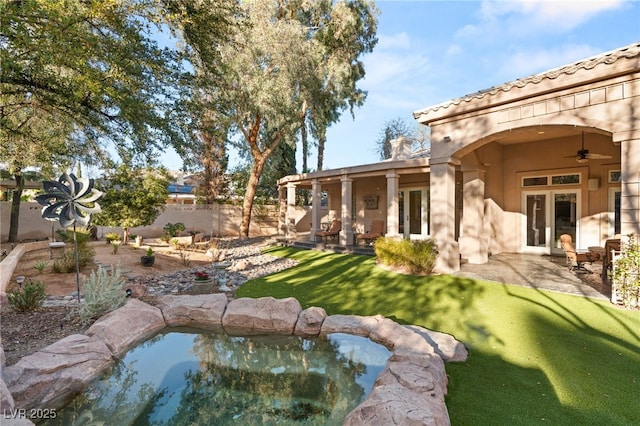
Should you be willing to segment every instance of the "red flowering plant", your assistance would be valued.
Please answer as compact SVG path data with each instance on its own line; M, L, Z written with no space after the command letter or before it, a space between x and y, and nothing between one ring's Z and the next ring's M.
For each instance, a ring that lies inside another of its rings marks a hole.
M210 277L208 273L203 271L198 271L194 273L196 282L197 281L205 281L209 279Z

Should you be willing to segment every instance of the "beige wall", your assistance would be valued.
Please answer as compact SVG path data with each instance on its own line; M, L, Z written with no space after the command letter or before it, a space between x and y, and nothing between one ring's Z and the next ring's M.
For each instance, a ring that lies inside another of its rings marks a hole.
M238 236L242 210L241 206L219 205L167 205L165 209L151 226L132 228L131 233L141 235L145 237L161 237L163 226L167 223L184 222L187 231L192 230L203 232L207 235L222 236ZM58 223L44 220L41 216L41 206L36 203L22 202L21 206L18 239L25 240L51 238L53 225L54 230L61 228ZM252 216L250 234L252 236L277 234L277 212L275 206L256 206ZM10 202L0 202L0 224L2 241L6 241L8 237L10 224ZM122 228L98 227L98 236L100 237L109 232L122 232Z

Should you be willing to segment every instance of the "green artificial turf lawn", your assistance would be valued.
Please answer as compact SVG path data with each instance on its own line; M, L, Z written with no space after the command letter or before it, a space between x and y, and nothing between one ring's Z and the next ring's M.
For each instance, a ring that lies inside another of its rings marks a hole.
M296 297L304 307L321 306L330 314L383 315L403 324L414 324L451 334L464 343L470 352L467 362L447 364L449 393L446 400L452 425L504 425L527 424L580 425L623 425L640 424L640 312L620 309L604 301L447 275L421 277L398 274L377 267L373 257L335 254L287 248L268 249L269 254L294 258L300 262L297 267L248 282L238 289L238 297Z

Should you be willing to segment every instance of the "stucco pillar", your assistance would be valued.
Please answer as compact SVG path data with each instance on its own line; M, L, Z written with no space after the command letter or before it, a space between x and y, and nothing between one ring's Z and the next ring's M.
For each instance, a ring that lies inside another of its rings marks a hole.
M316 179L312 179L312 212L311 210L312 221L310 235L310 240L315 242L315 236L316 232L321 230L322 207L321 204L321 183Z
M340 245L352 245L354 242L354 235L351 222L352 214L352 179L346 175L342 175L341 177L342 191L341 189L342 197L341 215L342 225L342 229L340 233Z
M430 211L431 235L437 245L439 253L435 269L437 272L446 273L454 272L460 270L459 248L458 243L455 239L455 166L448 162L431 164L430 171L430 177L431 181L430 190L430 195L431 207Z
M483 231L484 227L484 214L485 170L463 170L463 207L462 228L459 243L461 257L467 259L469 263L476 264L482 264L488 262L488 239Z
M640 139L629 139L621 142L621 234L626 235L633 233L640 236Z
M295 216L296 194L296 185L293 183L287 183L286 187L287 189L287 208L286 225L287 239L295 240L297 237L297 232L295 224Z
M287 221L288 211L286 199L286 188L282 186L278 186L278 203L279 207L278 222L278 235L284 235L286 238L287 232ZM220 208L219 204L215 204L213 208L217 207L218 213L218 217L220 217ZM220 222L218 219L218 231L217 235L222 235L220 232Z
M401 236L399 234L399 176L394 170L387 172L386 176L387 182L387 231L386 236L392 238Z

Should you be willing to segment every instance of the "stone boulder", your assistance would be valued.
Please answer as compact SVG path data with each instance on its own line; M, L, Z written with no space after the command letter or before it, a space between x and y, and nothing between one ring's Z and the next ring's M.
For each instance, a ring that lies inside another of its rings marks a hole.
M332 333L345 333L352 334L368 338L372 329L378 326L379 319L383 317L362 316L352 315L339 315L341 314L328 316L324 321L321 328L320 334L324 335Z
M407 325L405 327L420 335L423 338L432 346L437 354L446 362L461 362L466 361L468 354L466 347L452 336L448 334L431 330L415 325Z
M393 355L377 379L371 392L365 401L358 406L345 418L344 425L410 425L451 425L444 399L446 391L446 376L442 360L435 354L426 354L420 357L415 354L411 356L401 356Z
M309 307L300 313L295 327L294 334L301 336L315 336L319 335L323 323L327 315L325 310L320 307Z
M136 299L129 299L124 306L98 319L85 333L89 336L96 336L105 342L115 357L119 358L130 349L136 345L147 340L160 331L166 326L162 313L159 309Z
M218 331L222 331L222 318L228 303L227 295L218 293L217 294L172 296L165 296L161 298L158 306L161 310L167 326L174 327L184 326L201 328Z
M4 380L5 379L0 378L0 407L3 409L5 413L14 409L15 407L15 403L13 397L10 392Z
M84 390L85 386L114 364L114 359L110 350L104 342L96 337L76 334L67 337L41 350L23 358L15 364L4 369L3 377L17 407L29 409L34 408L59 408L63 406L77 394Z
M283 299L276 299L272 297L266 297L257 299L247 298L241 298L233 300L228 304L222 319L223 328L229 334L259 334L263 333L292 334L302 309L300 304L297 299L291 297Z
M423 338L418 334L390 319L380 316L376 316L377 326L373 327L370 332L369 338L374 341L383 345L397 354L402 353L423 353L425 354L434 353L434 348Z

